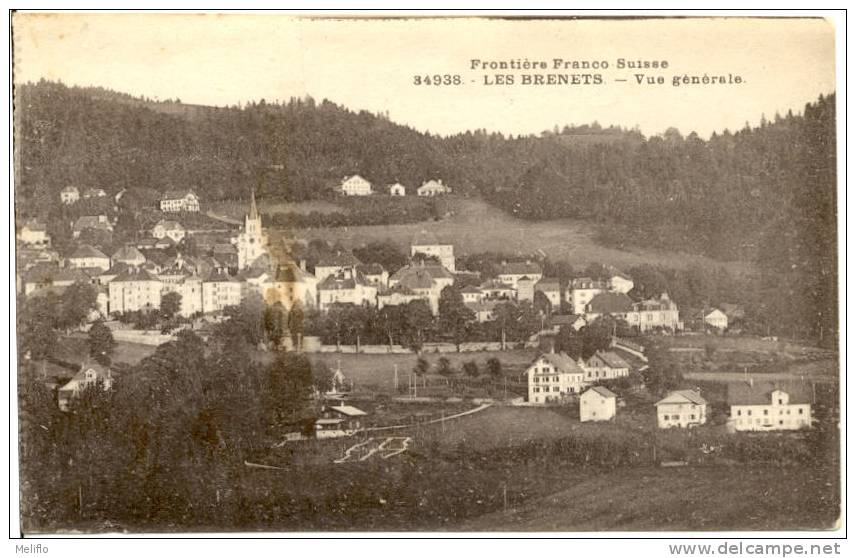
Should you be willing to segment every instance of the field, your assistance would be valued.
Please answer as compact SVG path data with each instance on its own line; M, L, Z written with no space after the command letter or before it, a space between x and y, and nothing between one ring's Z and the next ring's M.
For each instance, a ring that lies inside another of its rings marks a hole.
M839 518L837 477L830 471L809 470L799 467L778 467L746 466L738 469L729 467L639 468L618 470L588 477L570 488L529 501L506 512L494 512L463 523L460 531L498 530L503 531L593 531L776 530L831 529Z
M409 376L419 357L414 354L390 354L384 355L364 354L318 353L310 356L315 361L324 363L333 371L339 366L347 379L354 382L356 388L374 388L388 391L393 389L396 365L399 373L399 385L407 386ZM437 354L426 353L421 356L429 362L433 371L438 359L444 357L449 359L453 368L460 370L464 362L474 360L483 371L486 359L496 356L501 362L507 375L522 371L536 356L535 350L510 350L508 351L493 351Z
M456 255L491 251L523 256L542 253L554 259L566 260L579 267L595 262L626 268L645 263L657 263L670 267L680 268L695 263L705 266L723 266L734 272L752 272L752 265L746 262L718 262L700 255L644 249L626 250L605 247L594 241L595 229L590 223L569 219L533 222L515 218L479 199L456 198L448 204L456 209L451 217L438 221L397 225L299 229L292 231L267 231L275 245L284 235L289 241L296 237L304 240L321 239L333 242L339 241L347 247L359 246L370 241L390 240L408 250L410 241L416 233L422 230L433 232L441 240L454 243Z

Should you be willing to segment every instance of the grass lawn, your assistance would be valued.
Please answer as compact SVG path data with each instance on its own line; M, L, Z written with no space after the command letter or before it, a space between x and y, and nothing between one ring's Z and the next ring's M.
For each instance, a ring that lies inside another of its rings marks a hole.
M583 266L595 262L626 268L645 263L662 264L668 267L684 267L692 263L708 266L723 266L733 272L752 271L752 266L747 262L718 262L700 255L647 249L622 250L602 246L594 241L595 229L587 222L567 219L532 222L513 217L479 199L456 197L453 202L455 214L445 220L397 225L372 225L349 227L300 229L286 231L268 230L273 244L277 244L284 235L288 241L297 238L307 240L318 239L341 242L347 247L359 246L370 241L391 240L409 252L409 243L415 234L421 230L433 232L440 240L454 243L456 255L489 251L523 255L542 253L552 258L570 261L574 266Z
M628 468L590 476L568 489L523 503L507 512L494 512L463 523L459 529L463 531L497 530L506 531L588 531L779 530L828 529L833 527L839 516L837 475L831 470L808 470L798 467L745 466L740 467Z
M395 367L398 367L399 385L407 386L408 378L419 357L414 354L363 354L318 353L311 355L312 360L325 363L333 371L339 366L347 379L353 381L357 389L373 387L380 390L391 391L394 386ZM433 372L439 358L444 357L449 359L453 368L460 370L465 362L473 359L483 372L488 358L495 357L501 361L505 374L515 374L521 372L536 357L536 350L509 350L502 351L467 352L463 353L426 353L422 355L429 363Z

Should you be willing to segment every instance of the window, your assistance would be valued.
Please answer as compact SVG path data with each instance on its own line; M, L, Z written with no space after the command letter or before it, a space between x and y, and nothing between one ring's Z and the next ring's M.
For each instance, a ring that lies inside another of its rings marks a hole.
M784 424L784 421L783 420L779 420L778 422L780 426Z
M767 416L768 414L768 410L766 409L765 408L763 412L764 416Z
M783 399L781 398L778 399L778 404L781 405L783 404Z
M752 414L751 408L750 410L747 410L747 416L751 416Z
M738 409L736 413L737 416L741 416L742 414L741 410Z
M798 414L803 414L803 410L801 407L798 411Z
M696 417L695 414L691 414L690 417L691 420L695 420Z
M664 415L663 418L663 420L668 421L669 419L669 415Z

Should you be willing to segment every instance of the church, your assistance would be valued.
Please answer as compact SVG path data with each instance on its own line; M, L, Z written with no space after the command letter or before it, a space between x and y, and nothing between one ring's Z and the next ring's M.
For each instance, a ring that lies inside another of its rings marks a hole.
M243 230L237 237L233 238L238 254L238 269L242 270L248 267L261 256L267 254L268 239L262 228L261 216L258 212L254 193L254 189L251 194L251 204L249 213L245 216Z

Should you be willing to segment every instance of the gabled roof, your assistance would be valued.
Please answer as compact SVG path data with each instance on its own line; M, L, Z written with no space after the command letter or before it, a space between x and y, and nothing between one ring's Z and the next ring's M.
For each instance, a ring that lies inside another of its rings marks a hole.
M594 386L590 388L586 392L592 391L605 398L610 399L618 396L610 390L605 387L601 386Z
M113 279L112 283L127 282L133 282L144 281L159 282L159 280L143 269L128 268L128 269Z
M570 285L572 289L596 289L605 290L609 287L605 282L593 279L589 277L581 277L572 279Z
M89 278L83 271L77 268L62 268L55 264L47 263L41 263L34 266L23 274L23 281L26 283L42 283L65 282L88 282Z
M364 275L382 275L386 271L383 266L377 263L372 263L370 264L360 264L356 266L356 270Z
M184 228L178 221L172 220L161 219L161 220L157 222L153 228L158 226L162 227L165 231L178 230L184 230Z
M237 278L230 275L226 272L222 271L217 271L216 269L212 269L203 279L203 282L213 283L217 282L218 283L229 282L227 283L238 282L240 281Z
M66 186L60 191L63 193L67 193L78 192L79 194L79 190L77 187L73 186Z
M482 290L478 287L474 285L469 285L460 289L461 294L466 293L481 294Z
M87 229L96 229L112 231L112 227L108 221L100 219L102 216L80 216L74 224L73 230L80 231Z
M538 275L542 274L542 270L541 266L533 262L509 262L501 266L498 272L498 275Z
M550 317L550 322L552 326L559 325L572 325L579 320L585 321L584 317L580 315L576 314L555 314Z
M113 254L112 259L120 261L134 260L138 260L140 259L145 260L145 256L136 248L132 246L127 245L122 247Z
M560 281L558 278L554 278L542 277L535 285L535 290L540 291L560 291Z
M809 404L813 401L811 383L796 381L756 381L750 383L742 381L728 382L726 400L729 405L771 405L771 395L773 391L780 390L788 393L790 404Z
M482 284L480 288L484 291L485 290L501 290L514 291L514 288L510 284L504 283L498 280L491 280Z
M316 267L355 267L361 264L360 260L354 256L350 251L337 251L335 253L322 257L316 265Z
M335 275L328 275L318 286L318 291L327 290L351 290L355 288L357 284L356 280L352 277L344 278L346 277L339 277Z
M617 369L629 368L629 364L614 352L608 351L597 351L589 360L590 363L596 359L603 363L607 367Z
M104 253L97 249L89 245L84 244L77 247L78 248L67 258L71 259L92 258L100 258L109 259Z
M111 378L111 373L110 369L93 360L87 359L81 366L79 371L73 376L71 380L62 387L59 391L70 391L74 389L73 387L69 387L70 384L82 382L86 380L86 372L91 370L95 373L96 379L105 380Z
M533 363L541 359L544 359L561 372L565 374L584 374L584 370L570 356L563 352L557 353L545 353L539 356Z
M327 410L335 411L346 416L352 417L359 416L366 416L367 413L355 407L347 405L341 405L337 406L331 406L327 407Z
M415 234L411 242L411 246L427 246L448 245L451 243L446 243L440 242L434 234L424 229Z
M422 264L420 265L407 265L398 270L389 278L391 282L404 281L409 275L424 275L428 277L432 280L443 279L453 279L453 275L440 265L430 264Z
M689 402L698 405L706 405L707 403L705 399L701 396L699 392L692 390L677 390L668 393L665 397L656 403L654 405L667 404L680 404Z
M398 284L412 290L422 290L434 288L434 280L432 276L429 272L415 267L412 271L406 274L398 280Z
M185 197L186 195L191 194L195 197L198 196L190 189L179 189L177 190L169 190L163 193L160 199L163 201L168 200L181 199Z
M633 307L633 302L626 294L622 293L605 292L595 295L589 303L588 308L591 313L606 314L630 312Z

